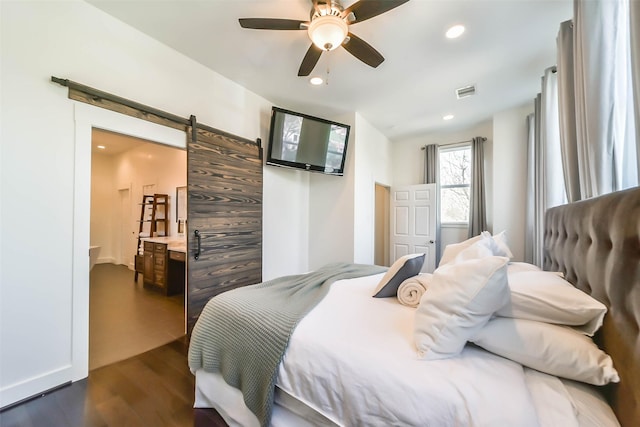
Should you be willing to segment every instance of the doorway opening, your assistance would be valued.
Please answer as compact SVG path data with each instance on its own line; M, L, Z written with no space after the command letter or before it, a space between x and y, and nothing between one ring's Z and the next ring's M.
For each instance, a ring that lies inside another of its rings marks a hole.
M167 214L163 236L178 241L185 236L178 236L175 200L176 189L186 185L186 150L156 143L118 133L92 128L91 135L91 179L90 246L94 253L89 272L89 371L136 355L168 343L185 334L185 303L184 280L181 290L163 293L147 285L149 280L136 274L136 255L142 256L142 247L138 245L138 237L142 229L141 212L145 207L141 203L144 195L162 193L168 196Z
M390 221L389 219L390 215L389 211L390 205L390 188L381 184L375 183L375 214L374 251L374 264L382 266L390 266L389 251Z

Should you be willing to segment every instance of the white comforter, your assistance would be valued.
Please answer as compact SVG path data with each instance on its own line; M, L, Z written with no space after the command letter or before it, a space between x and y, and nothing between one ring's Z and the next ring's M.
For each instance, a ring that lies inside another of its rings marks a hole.
M459 358L435 361L418 360L413 338L413 320L415 309L400 305L395 298L371 298L372 293L380 276L336 282L324 300L302 320L294 333L280 369L277 382L280 388L297 397L338 424L350 426L408 426L538 426L535 408L527 388L521 365L493 355L483 350L467 346Z
M459 357L434 361L419 360L413 340L413 321L415 309L400 305L396 298L376 298L370 297L382 275L335 282L324 300L301 321L293 334L278 373L277 386L341 426L501 426L578 425L577 403L573 401L569 393L555 377L523 369L521 365L468 344ZM196 396L196 406L213 406L240 425L252 424L256 421L250 412L246 415L251 421L243 421L236 415L238 407L244 407L238 391L233 405L218 402L211 405L202 404L215 396L220 396L224 382L219 378L217 388L207 393L199 385ZM234 393L223 393L231 398Z

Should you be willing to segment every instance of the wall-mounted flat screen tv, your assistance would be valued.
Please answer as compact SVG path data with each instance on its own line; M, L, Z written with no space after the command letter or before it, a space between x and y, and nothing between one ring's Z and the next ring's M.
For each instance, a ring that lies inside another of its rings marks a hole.
M301 169L335 175L343 175L347 149L350 126L304 114L273 107L270 128L269 144L266 164Z

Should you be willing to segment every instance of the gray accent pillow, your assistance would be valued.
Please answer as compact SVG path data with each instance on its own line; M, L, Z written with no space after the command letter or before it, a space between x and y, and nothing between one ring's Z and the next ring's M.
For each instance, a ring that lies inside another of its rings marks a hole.
M425 260L425 253L420 254L409 254L401 257L393 263L376 288L373 296L377 298L393 297L397 295L398 288L403 281L420 273Z

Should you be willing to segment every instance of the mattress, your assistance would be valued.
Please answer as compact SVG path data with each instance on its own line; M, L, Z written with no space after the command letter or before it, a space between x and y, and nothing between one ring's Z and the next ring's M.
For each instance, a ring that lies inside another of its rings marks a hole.
M468 344L458 357L434 361L419 361L413 339L413 321L415 309L400 305L396 298L371 298L381 275L336 281L327 295L299 324L293 334L277 375L276 407L274 411L272 425L320 425L365 426L416 425L473 426L515 425L521 426L586 425L618 425L609 407L597 393L584 391L592 389L524 368L518 364ZM244 405L241 393L227 385L219 375L196 371L196 407L212 407L218 410L230 425L252 426L260 423Z

